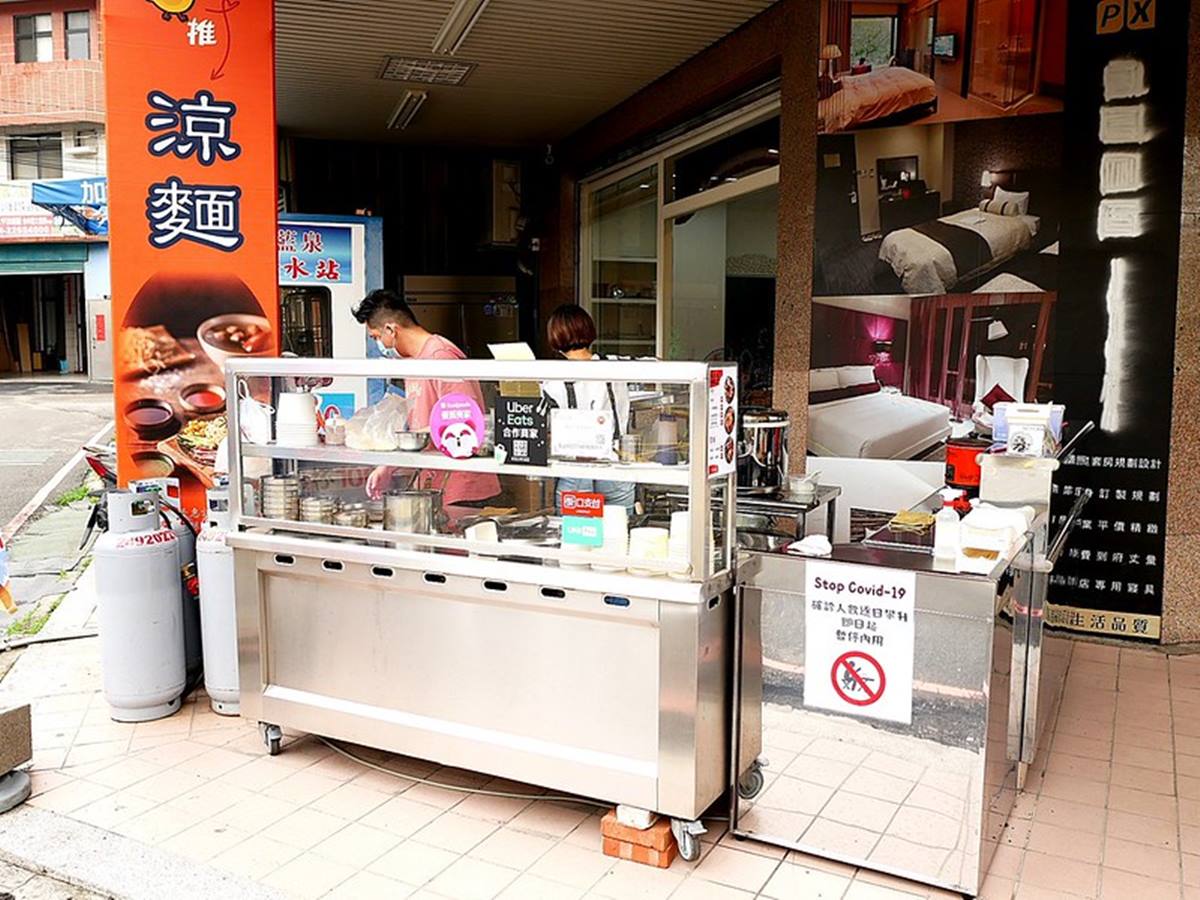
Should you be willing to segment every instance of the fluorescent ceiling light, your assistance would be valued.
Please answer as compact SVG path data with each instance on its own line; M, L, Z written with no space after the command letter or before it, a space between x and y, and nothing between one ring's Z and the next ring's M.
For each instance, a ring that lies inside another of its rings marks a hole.
M452 55L457 53L468 35L489 3L489 0L455 0L453 7L435 38L432 48L434 53Z
M427 91L406 91L388 119L387 126L390 130L404 130L410 125L428 98Z

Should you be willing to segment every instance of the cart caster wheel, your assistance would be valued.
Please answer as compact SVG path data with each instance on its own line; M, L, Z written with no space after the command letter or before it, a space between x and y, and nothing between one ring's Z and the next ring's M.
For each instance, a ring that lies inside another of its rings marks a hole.
M277 756L281 752L282 740L282 731L279 726L270 724L263 723L261 727L264 741L267 747L270 756Z
M743 800L748 801L753 799L762 791L765 781L761 768L756 764L744 774L738 782L738 796Z
M671 830L677 842L681 858L687 862L693 862L699 859L701 854L701 844L699 836L705 832L703 824L697 821L690 822L675 819L671 820Z

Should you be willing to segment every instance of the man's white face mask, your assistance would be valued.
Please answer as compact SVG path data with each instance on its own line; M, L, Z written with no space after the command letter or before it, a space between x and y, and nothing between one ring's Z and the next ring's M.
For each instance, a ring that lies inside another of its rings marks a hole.
M392 347L387 346L382 337L391 326L385 326L380 330L379 335L375 338L375 342L379 351L384 358L397 359L401 358L400 354ZM395 338L393 329L393 343Z

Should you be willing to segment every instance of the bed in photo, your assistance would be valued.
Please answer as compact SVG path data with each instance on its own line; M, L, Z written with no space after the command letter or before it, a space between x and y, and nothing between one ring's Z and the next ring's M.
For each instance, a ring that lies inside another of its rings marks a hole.
M1062 116L1054 115L983 122L901 127L819 137L814 272L815 296L908 295L1056 290L1060 209Z
M857 0L822 0L818 79L818 128L823 133L915 123L947 122L1060 110L1065 73L1064 41L1057 37L1065 29L1067 0L906 0L894 3L861 2Z
M944 459L944 443L949 439L990 437L994 403L1016 400L1045 402L1052 398L1052 345L1054 293L1016 292L1009 294L957 294L915 298L906 296L824 298L814 303L812 365L810 373L808 451L811 456L850 458L936 461Z

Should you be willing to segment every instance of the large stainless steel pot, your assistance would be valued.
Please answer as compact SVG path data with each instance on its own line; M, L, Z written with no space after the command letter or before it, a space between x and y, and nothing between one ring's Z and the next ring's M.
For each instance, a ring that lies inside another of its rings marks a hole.
M747 408L742 414L737 470L737 485L740 493L755 494L771 494L786 488L788 473L788 439L790 424L788 413L782 411L759 408Z
M400 532L418 534L434 534L437 530L439 517L442 511L442 491L433 489L419 490L393 490L384 496L384 525L386 530Z

